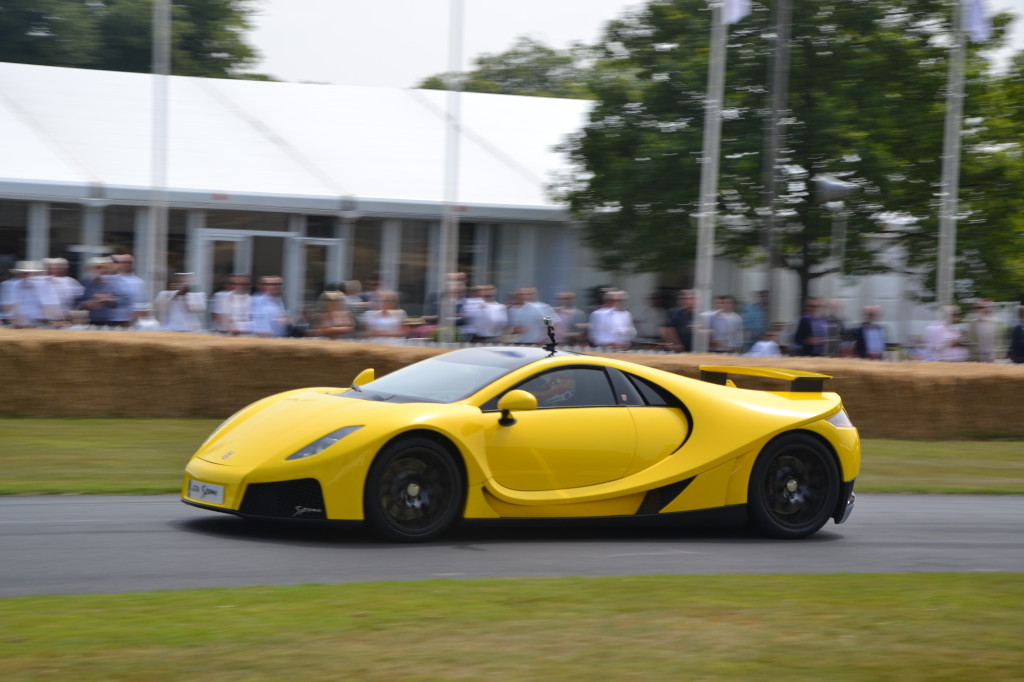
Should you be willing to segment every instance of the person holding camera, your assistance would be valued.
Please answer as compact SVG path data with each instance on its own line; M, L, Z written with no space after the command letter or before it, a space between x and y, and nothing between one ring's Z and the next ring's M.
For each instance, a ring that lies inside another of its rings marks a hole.
M203 320L206 309L206 298L204 293L191 291L191 273L178 273L173 276L169 289L159 293L154 302L154 312L163 329L182 332L198 332L203 330Z

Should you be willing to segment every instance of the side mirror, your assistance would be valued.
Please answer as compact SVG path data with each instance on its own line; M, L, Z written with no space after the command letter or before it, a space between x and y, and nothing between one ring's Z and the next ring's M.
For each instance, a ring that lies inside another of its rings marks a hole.
M502 396L498 403L498 407L501 411L501 417L498 423L503 426L511 426L517 422L511 415L511 411L528 411L537 409L537 400L535 396L527 391L517 389L508 392Z
M352 382L353 386L360 386L373 381L375 378L375 374L374 369L370 368L361 371Z

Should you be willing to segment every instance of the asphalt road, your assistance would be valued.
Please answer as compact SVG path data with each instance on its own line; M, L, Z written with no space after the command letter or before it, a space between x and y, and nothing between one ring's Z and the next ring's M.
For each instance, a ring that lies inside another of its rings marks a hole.
M753 538L741 527L724 521L710 526L695 518L680 526L645 522L491 522L466 524L444 540L420 545L386 544L367 536L358 525L263 525L182 505L175 496L65 496L0 498L0 597L173 590L209 587L511 577L636 575L653 574L1024 571L1024 497L961 496L860 495L851 519L842 526L828 525L814 537L797 542Z

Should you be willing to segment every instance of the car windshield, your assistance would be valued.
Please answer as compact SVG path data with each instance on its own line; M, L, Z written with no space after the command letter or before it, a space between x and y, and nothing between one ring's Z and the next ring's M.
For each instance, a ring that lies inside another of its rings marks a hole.
M464 399L515 369L550 355L544 349L529 347L509 347L505 348L478 348L458 350L433 357L398 370L343 394L347 398L397 402L431 402L448 403Z

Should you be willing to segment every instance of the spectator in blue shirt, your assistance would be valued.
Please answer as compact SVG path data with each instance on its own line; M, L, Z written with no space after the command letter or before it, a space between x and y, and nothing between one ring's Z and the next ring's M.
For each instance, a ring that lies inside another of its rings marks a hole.
M865 359L879 360L883 358L886 347L886 330L878 321L881 312L879 306L865 306L864 311L864 321L857 329L854 334L855 350L857 357Z

